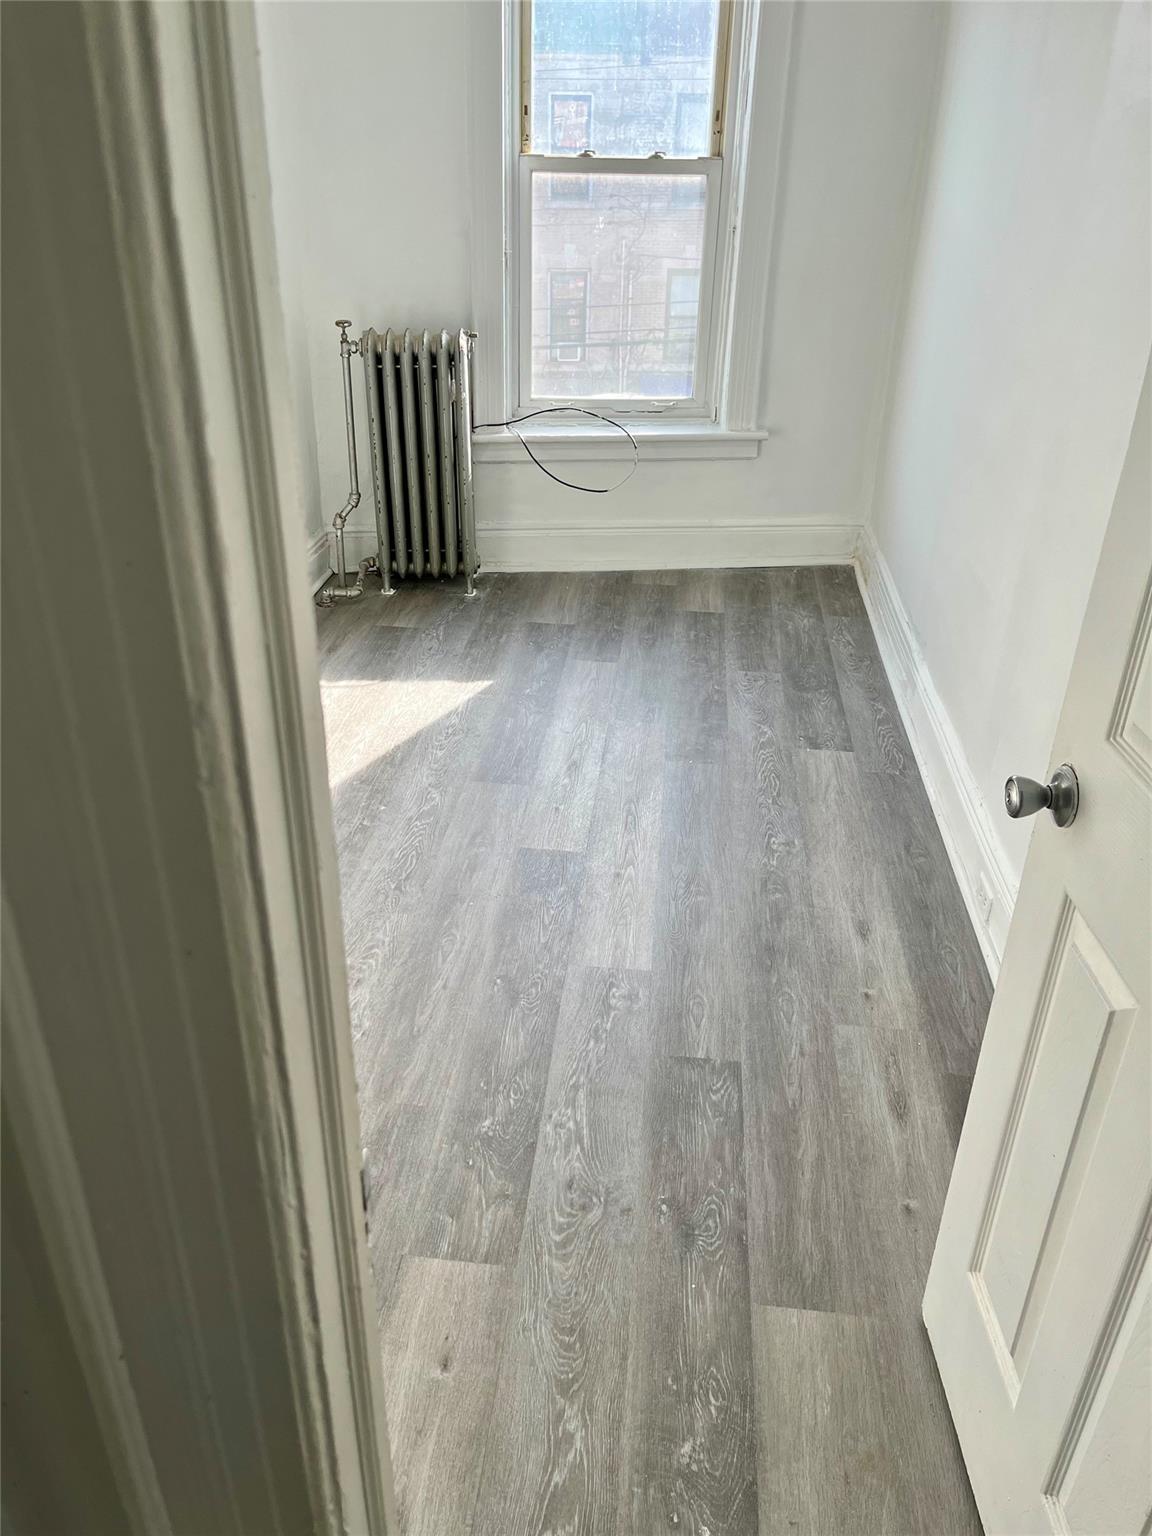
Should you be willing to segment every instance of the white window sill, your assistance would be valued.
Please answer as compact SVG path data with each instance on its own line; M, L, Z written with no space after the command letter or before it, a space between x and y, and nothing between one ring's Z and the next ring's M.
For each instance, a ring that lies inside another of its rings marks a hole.
M763 430L731 431L709 424L681 422L628 423L627 428L637 442L640 460L754 459L758 456L761 442L771 434ZM544 462L633 460L634 448L621 431L609 426L578 424L541 427L526 422L519 432ZM472 433L473 458L476 463L520 462L533 465L516 432L508 428L486 428Z

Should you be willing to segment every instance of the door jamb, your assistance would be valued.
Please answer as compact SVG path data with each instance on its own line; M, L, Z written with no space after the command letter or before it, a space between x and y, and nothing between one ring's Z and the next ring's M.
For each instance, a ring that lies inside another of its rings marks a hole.
M234 823L214 847L238 969L251 975L253 1054L262 1060L262 1150L270 1227L278 1234L281 1282L313 1488L328 1531L391 1536L398 1530L386 1426L381 1365L360 1184L359 1130L337 872L296 454L287 401L275 383L287 377L252 0L222 5L150 0L143 6L89 7L86 16L92 70L100 101L103 149L114 187L123 285L135 326L134 365L152 439L165 541L189 690L200 703L199 750L208 765L206 795L239 796L248 838L237 847Z

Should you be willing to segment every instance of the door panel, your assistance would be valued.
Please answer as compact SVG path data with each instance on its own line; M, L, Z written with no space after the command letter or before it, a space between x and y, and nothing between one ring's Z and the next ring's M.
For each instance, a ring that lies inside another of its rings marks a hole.
M1152 1273L1145 1244L1133 1303L1116 1308L1125 1323L1103 1363L1099 1387L1085 1395L1092 1408L1078 1419L1060 1461L1052 1495L1056 1511L1067 1530L1075 1534L1101 1531L1147 1531L1150 1510L1147 1485L1139 1471L1152 1437Z
M1149 1248L1152 1226L1152 628L1152 414L1147 376L1055 739L1052 764L1073 763L1082 797L1076 820L1062 831L1044 810L1034 831L925 1294L924 1313L988 1536L1044 1532L1145 1536L1152 1527L1152 1358L1149 1334Z
M1029 1037L989 1204L986 1238L978 1241L973 1273L1010 1366L1005 1374L1015 1396L1050 1288L1052 1263L1065 1249L1120 1062L1130 1041L1135 1002L1082 917L1068 902L1063 907L1036 1018Z

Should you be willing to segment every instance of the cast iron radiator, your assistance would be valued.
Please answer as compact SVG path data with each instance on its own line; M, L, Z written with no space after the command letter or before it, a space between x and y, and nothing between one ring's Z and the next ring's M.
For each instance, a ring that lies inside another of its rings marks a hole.
M368 329L359 343L364 366L379 564L386 588L391 586L389 575L440 578L464 575L470 592L477 568L471 449L472 425L470 371L473 334L467 331L435 333Z

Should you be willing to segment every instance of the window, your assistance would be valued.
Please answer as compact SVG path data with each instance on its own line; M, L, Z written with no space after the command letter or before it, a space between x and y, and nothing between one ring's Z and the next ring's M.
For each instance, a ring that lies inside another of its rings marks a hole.
M728 0L522 0L520 130L515 247L518 282L513 304L519 341L516 402L523 411L542 404L578 401L626 414L651 410L714 417L717 373L711 338L721 193L722 135L730 11Z
M557 363L573 364L583 362L588 328L588 272L552 270L549 274L548 328L551 360Z
M709 104L708 96L702 92L680 92L676 95L673 138L673 152L678 156L690 155L698 144L707 141L708 108Z
M678 157L692 153L692 146L706 139L709 107L709 98L705 93L693 91L689 92L680 91L676 95L673 137L674 152ZM679 184L674 195L681 205L700 201L701 189L689 185Z
M699 298L699 269L669 269L666 282L664 326L666 340L664 350L666 362L670 368L681 370L689 379L694 364Z
M579 153L590 147L592 97L590 93L553 93L550 98L551 154Z
M551 151L553 155L580 154L589 147L591 136L592 95L588 93L560 92L551 94L549 101ZM557 205L576 206L587 205L589 201L589 187L587 178L573 176L564 178L553 178L550 187L550 200Z

